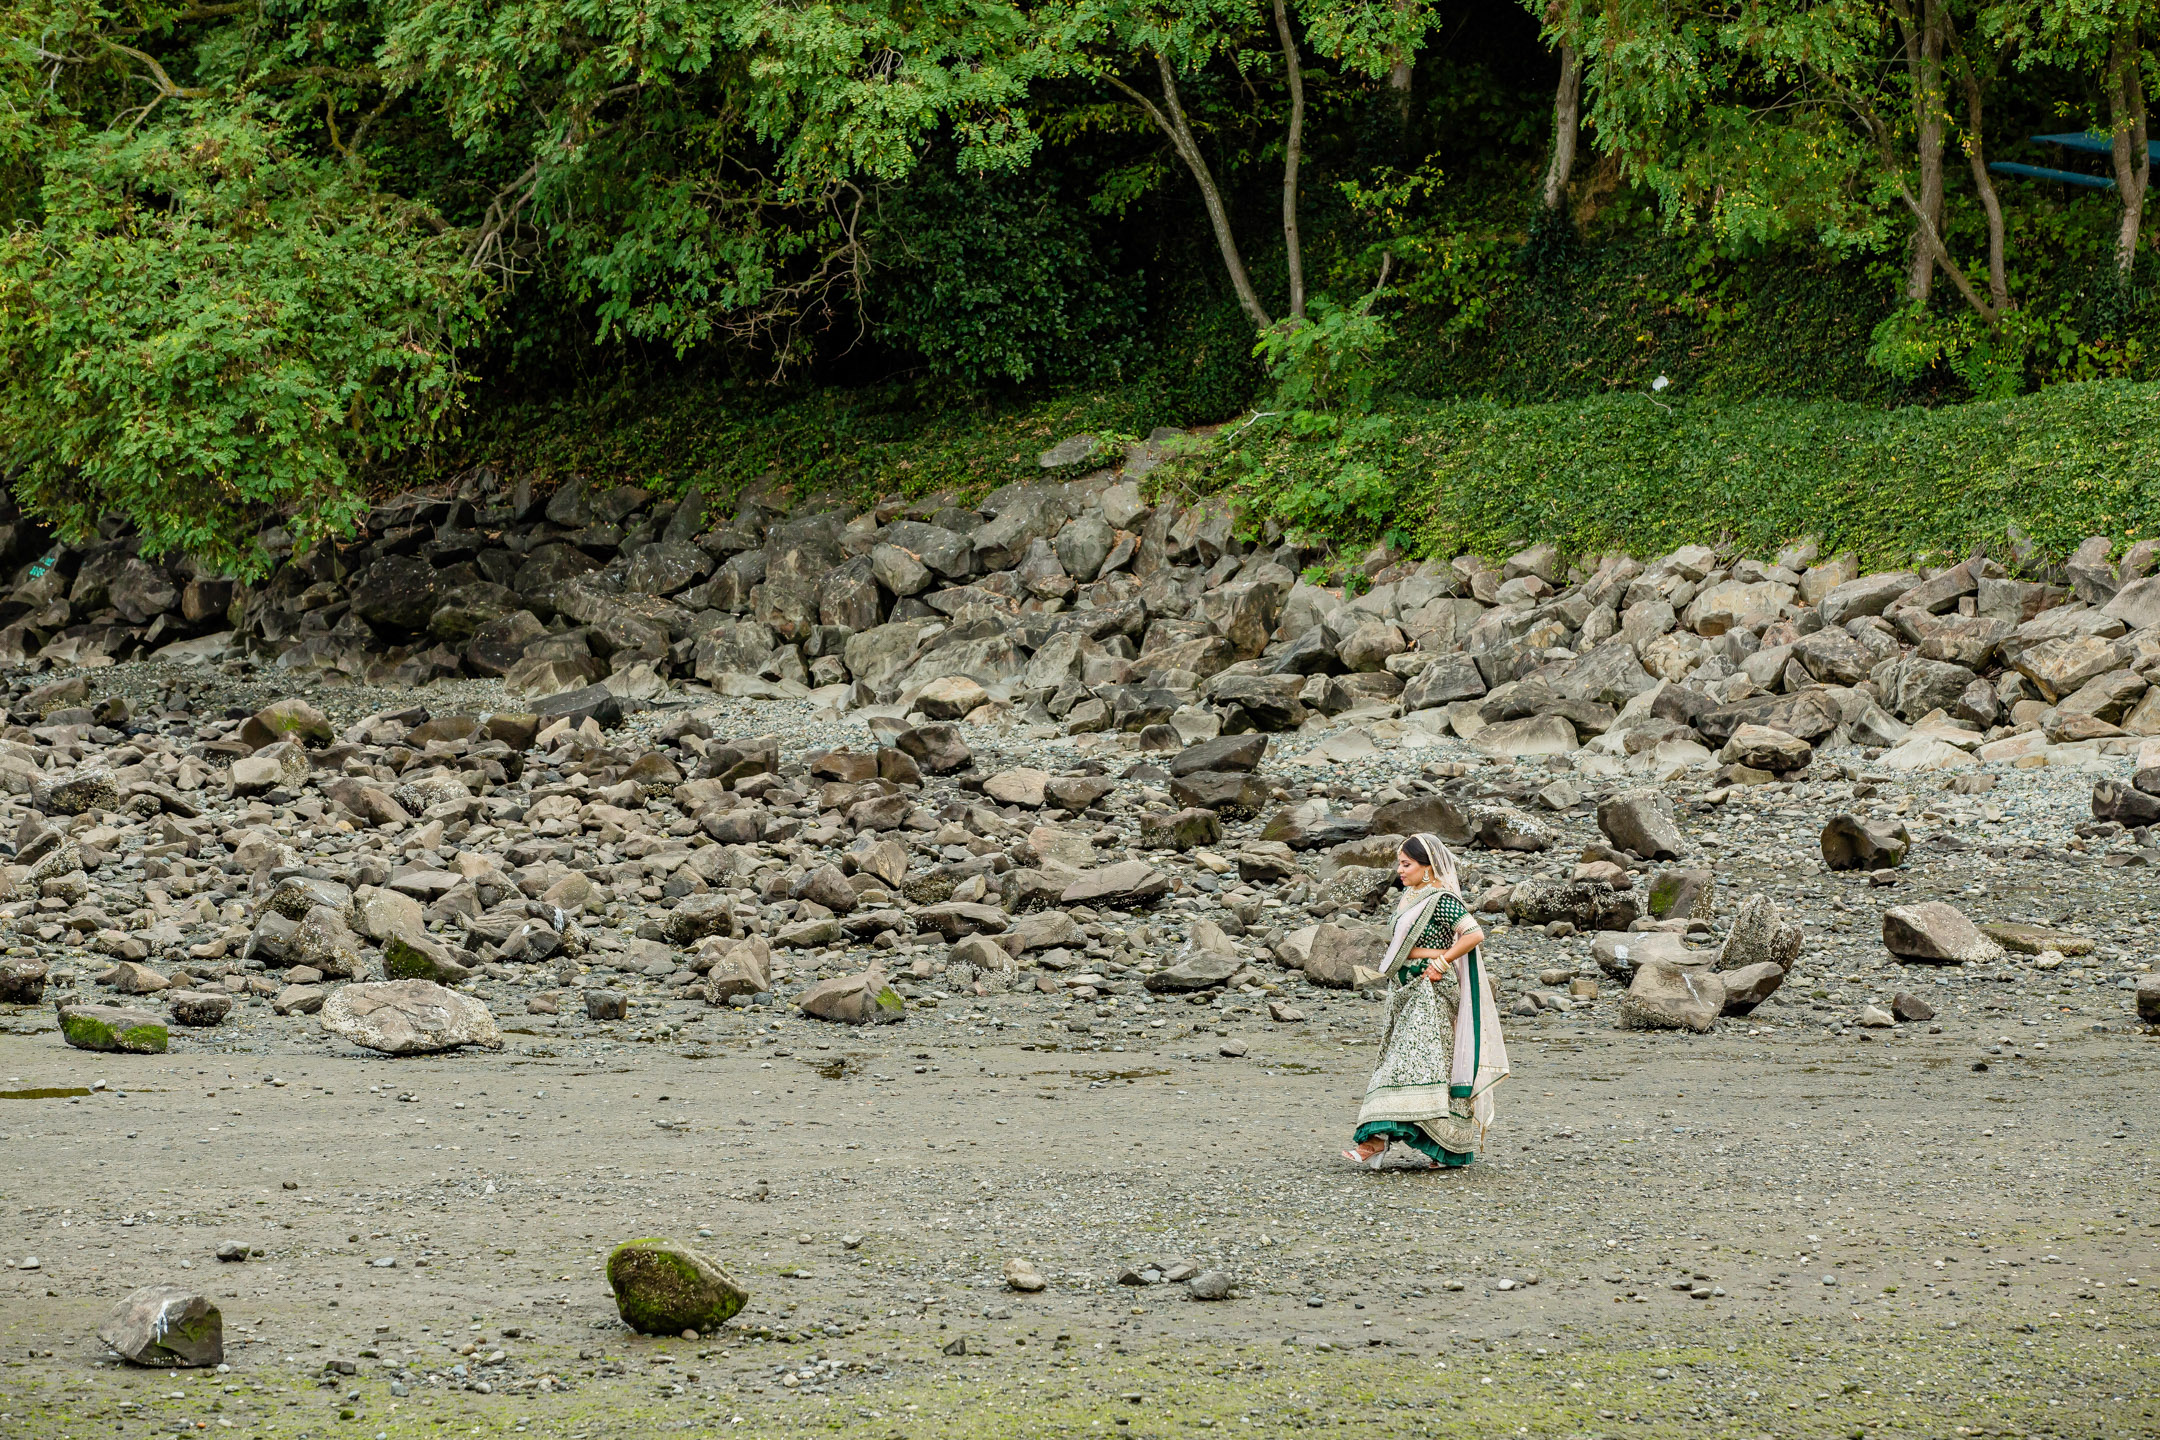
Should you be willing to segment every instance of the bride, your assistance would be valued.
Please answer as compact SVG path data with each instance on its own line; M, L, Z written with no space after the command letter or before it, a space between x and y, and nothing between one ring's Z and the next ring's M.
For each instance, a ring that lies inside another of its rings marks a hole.
M1390 983L1380 1061L1368 1085L1353 1138L1357 1148L1342 1152L1346 1159L1377 1170L1391 1142L1405 1143L1437 1166L1468 1166L1493 1118L1492 1088L1510 1072L1498 1012L1478 951L1485 937L1461 897L1455 858L1434 834L1410 836L1398 853L1398 872L1405 889L1382 968ZM1456 986L1452 1028L1445 1019L1435 984L1451 974Z

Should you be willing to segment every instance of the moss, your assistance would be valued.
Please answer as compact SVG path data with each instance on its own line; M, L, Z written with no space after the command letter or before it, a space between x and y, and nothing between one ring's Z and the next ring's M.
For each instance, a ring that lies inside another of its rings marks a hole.
M881 988L873 998L872 1005L877 1013L874 1018L882 1023L903 1019L905 1014L905 1002L890 985Z
M165 1053L168 1047L169 1039L167 1028L160 1024L151 1023L132 1026L119 1033L120 1048L133 1053Z
M675 1334L687 1329L710 1331L729 1321L747 1302L748 1294L730 1280L710 1260L694 1250L663 1238L644 1238L620 1244L609 1256L606 1273L622 1319L632 1328L646 1334Z
M446 979L444 970L435 957L403 936L393 935L383 943L383 973L388 980L418 979L439 982Z
M167 1052L168 1034L165 1025L153 1022L134 1024L117 1030L112 1023L96 1016L77 1011L64 1013L59 1018L65 1042L76 1048L112 1053L160 1054Z
M116 1051L119 1047L111 1025L93 1017L79 1014L62 1014L61 1027L64 1038L68 1044L77 1048L100 1051Z

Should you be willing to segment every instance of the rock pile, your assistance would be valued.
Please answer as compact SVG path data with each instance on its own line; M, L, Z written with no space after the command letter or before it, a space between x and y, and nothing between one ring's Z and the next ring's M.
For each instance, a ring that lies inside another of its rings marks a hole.
M1850 740L1891 770L1944 768L2037 746L2160 733L2160 585L2153 541L2131 545L2118 563L2097 536L2061 567L2010 569L1980 554L1954 565L1873 574L1802 541L1767 562L1693 545L1646 562L1618 554L1568 565L1545 543L1492 564L1476 556L1417 562L1374 551L1355 596L1299 578L1318 554L1263 526L1256 541L1224 502L1148 502L1136 480L1107 470L1075 482L1006 486L969 507L943 496L864 511L756 492L723 513L696 491L677 501L631 486L539 496L481 471L446 493L404 495L374 508L356 542L287 559L264 584L246 587L140 557L127 537L50 551L15 577L0 657L76 664L148 653L401 685L459 674L502 677L513 694L536 700L596 685L631 701L686 682L736 696L821 694L852 705L904 702L942 720L1003 704L1077 732L1156 727L1195 701L1221 714L1223 734L1293 730L1309 712L1422 712L1496 757L1592 751L1618 771L1659 775L1715 755L1738 781L1805 771L1820 745ZM290 778L288 753L248 756L234 783L267 790ZM320 744L323 735L282 731L244 737ZM1218 770L1188 787L1225 802ZM262 538L274 556L292 548L275 529Z

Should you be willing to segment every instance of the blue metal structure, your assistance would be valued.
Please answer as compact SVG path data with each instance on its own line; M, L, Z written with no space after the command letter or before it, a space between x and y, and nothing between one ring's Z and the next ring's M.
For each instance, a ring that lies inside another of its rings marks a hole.
M2011 162L1992 162L1987 168L1994 173L2055 182L2097 189L2115 189L2115 183L2112 177ZM2055 145L2067 150L2104 155L2112 155L2112 138L2104 132L2087 131L2032 136L2034 142ZM2149 143L2147 148L2150 159L2160 160L2160 143Z

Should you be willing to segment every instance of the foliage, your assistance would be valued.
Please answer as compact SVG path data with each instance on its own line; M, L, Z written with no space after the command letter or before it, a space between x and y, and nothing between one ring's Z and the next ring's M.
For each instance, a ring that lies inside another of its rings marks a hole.
M2066 555L2087 534L2135 537L2160 533L2160 455L2148 440L2160 418L2160 386L2119 382L2070 383L2014 399L1931 409L1770 400L1725 406L1656 401L1641 393L1524 407L1467 401L1401 407L1390 443L1369 448L1361 459L1386 479L1378 517L1336 535L1346 543L1372 538L1391 526L1410 534L1420 555L1504 554L1534 539L1552 539L1574 558L1620 548L1644 556L1689 543L1731 539L1747 553L1762 554L1805 534L1882 566L1962 555L1981 542L2003 554L2011 525L2028 534L2045 554ZM1283 435L1257 455L1221 453L1197 463L1192 481L1237 493L1261 515L1293 522L1297 485L1322 479L1336 459Z
M202 115L185 103L139 131L94 133L48 158L40 228L16 230L0 247L0 430L22 499L72 538L91 533L108 514L134 521L150 554L176 549L241 573L261 568L252 521L263 507L289 507L291 532L303 546L347 526L363 505L353 467L435 435L455 416L459 379L455 353L479 320L484 297L451 240L435 233L418 210L357 185L347 167L294 154L282 130L249 107Z
M997 182L925 168L908 187L896 187L879 207L868 238L879 263L873 332L898 352L916 355L930 378L972 391L1040 379L1068 384L1117 380L1133 358L1143 323L1144 297L1115 274L1115 244L1093 232L1096 219L1059 194L1056 177L1038 172Z

